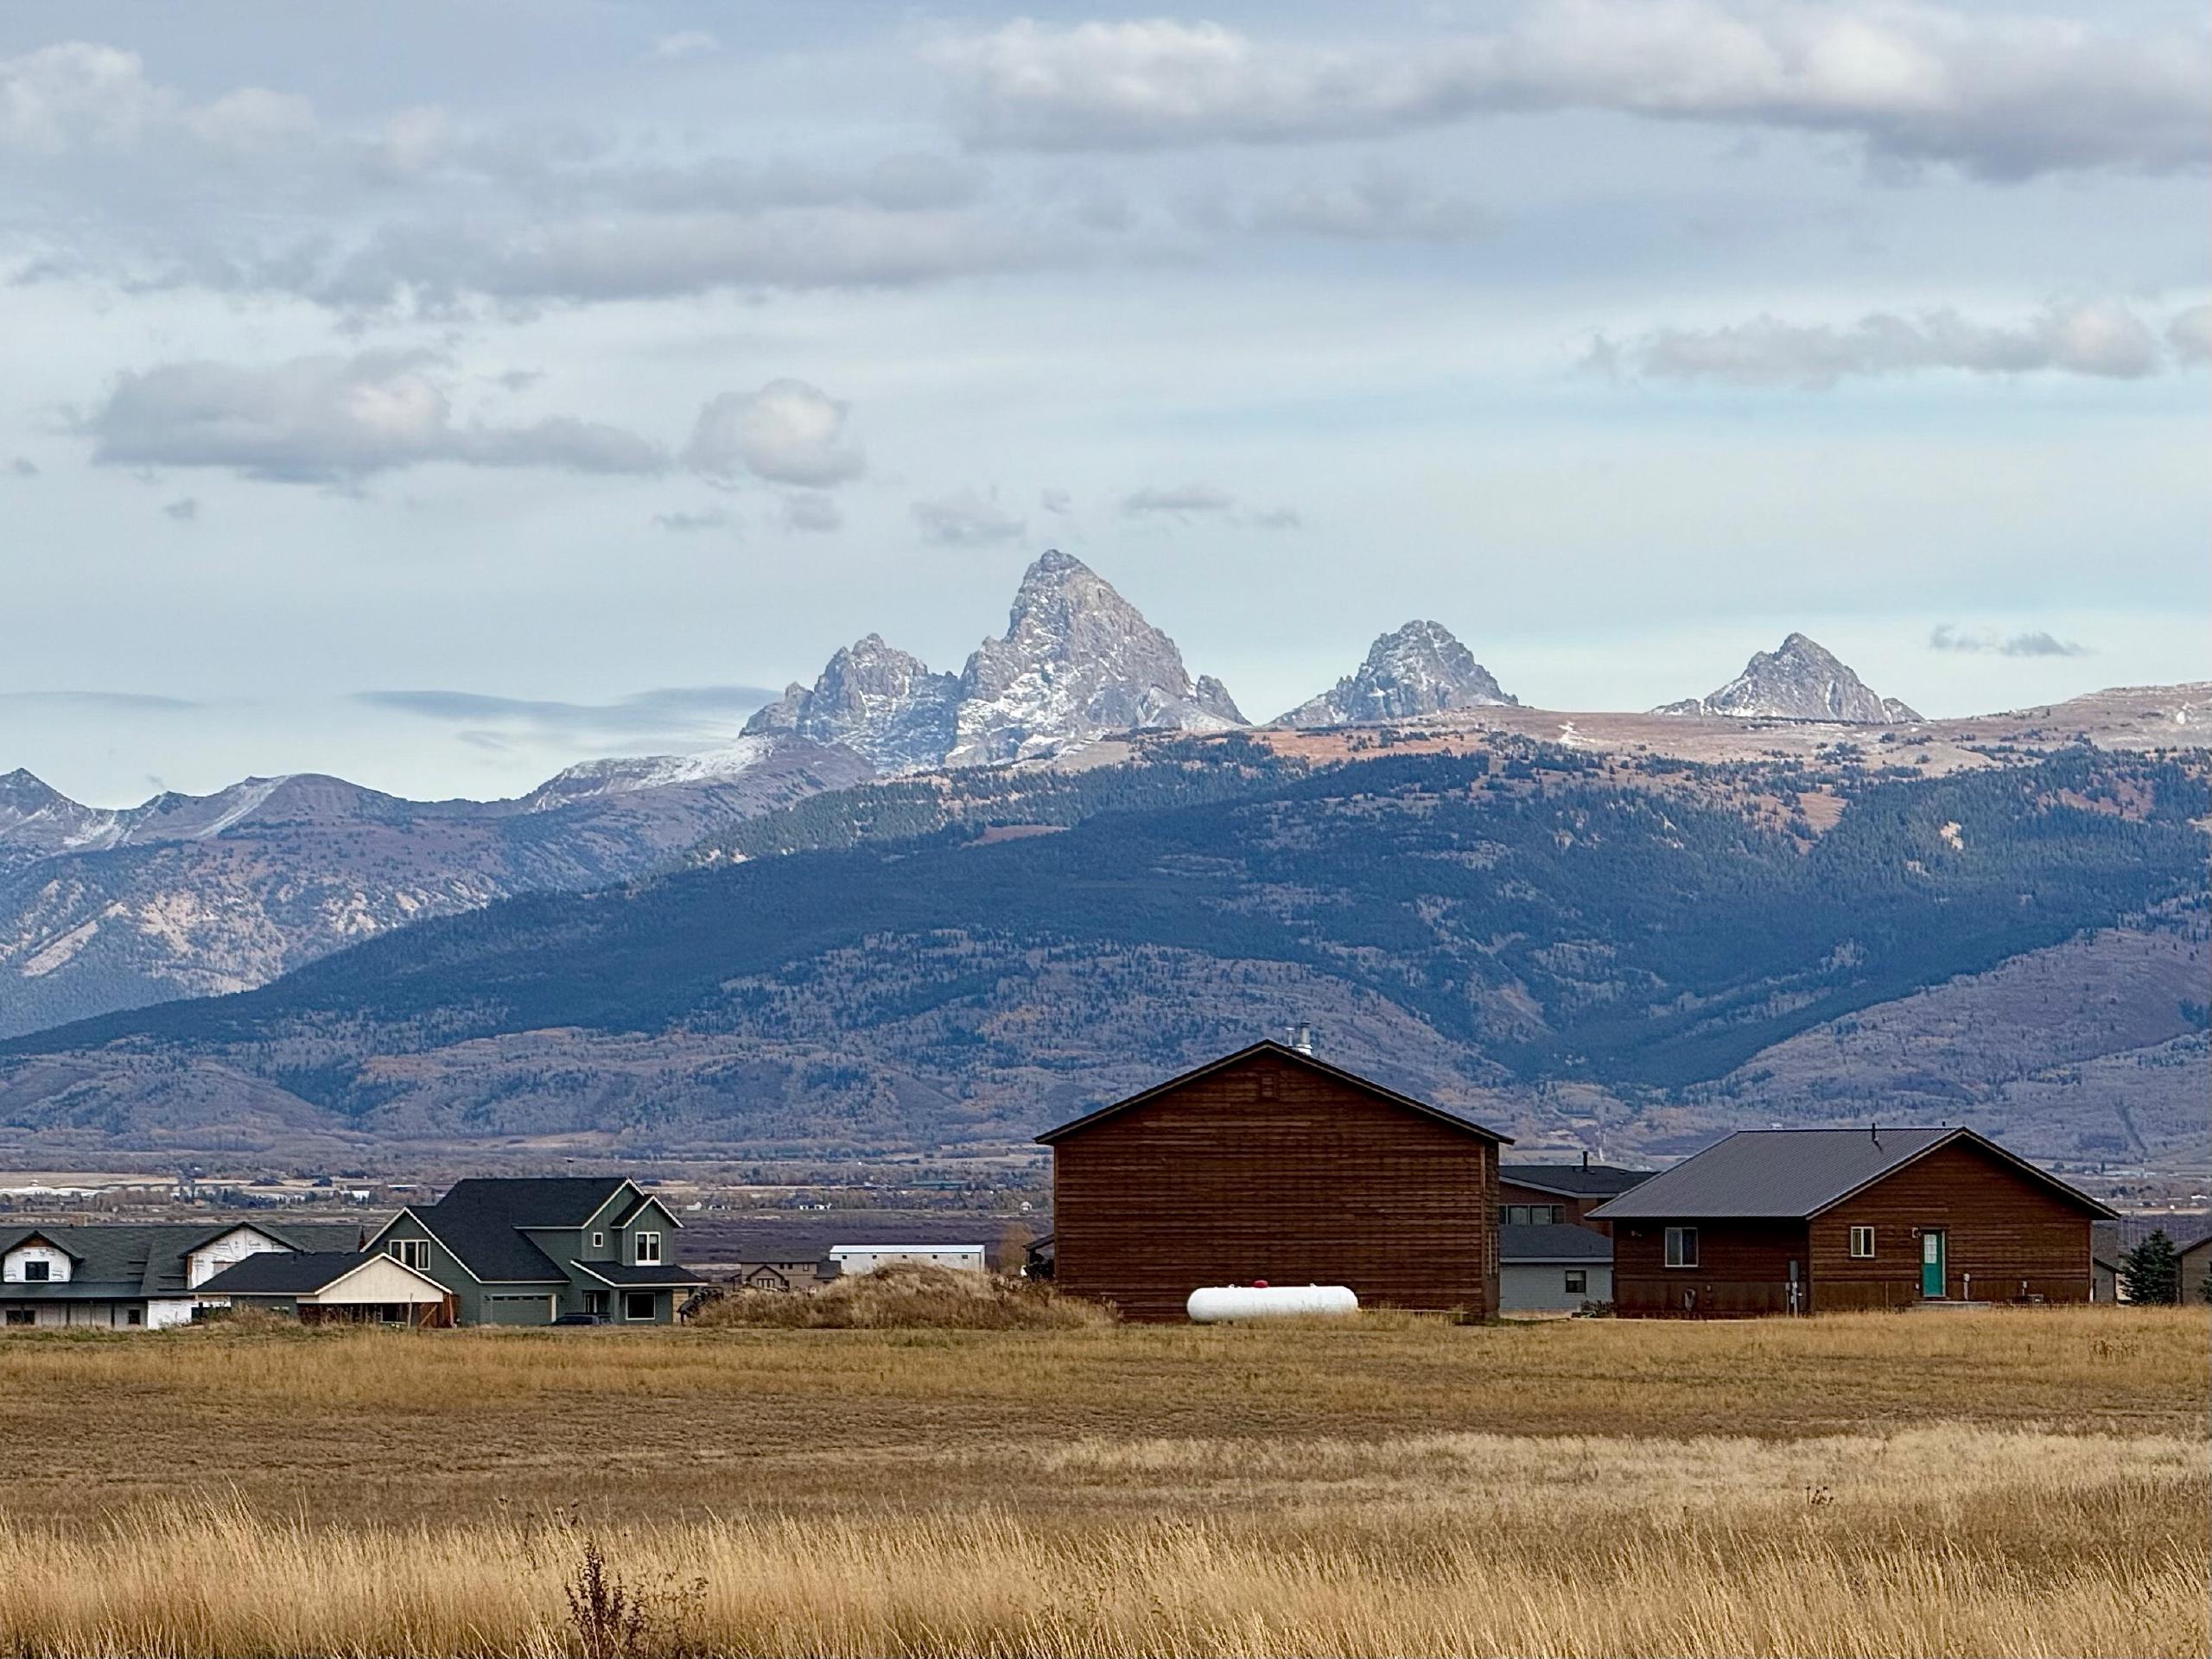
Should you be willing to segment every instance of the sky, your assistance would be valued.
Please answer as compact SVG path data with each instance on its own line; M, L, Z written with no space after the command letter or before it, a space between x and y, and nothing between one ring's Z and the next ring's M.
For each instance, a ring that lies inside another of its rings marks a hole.
M841 0L791 5L441 0L340 8L10 1L0 27L0 753L92 804L313 770L416 798L511 796L577 760L711 747L764 698L871 631L947 669L996 631L1026 563L1056 545L1100 571L1262 719L1349 672L1377 634L1418 616L1443 622L1524 702L1562 709L1640 708L1713 690L1796 629L1931 715L2030 705L2099 688L2209 677L2207 84L2212 54L2200 7L2133 0L2041 7L1719 0L950 10Z

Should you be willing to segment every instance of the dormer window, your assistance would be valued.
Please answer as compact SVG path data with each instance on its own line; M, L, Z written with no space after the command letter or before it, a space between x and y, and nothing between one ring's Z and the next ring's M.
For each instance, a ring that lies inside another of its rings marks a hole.
M42 1282L50 1281L51 1263L42 1259L26 1259L22 1265L22 1276L25 1282Z
M656 1265L661 1262L661 1234L656 1231L637 1233L634 1236L634 1261L637 1265Z

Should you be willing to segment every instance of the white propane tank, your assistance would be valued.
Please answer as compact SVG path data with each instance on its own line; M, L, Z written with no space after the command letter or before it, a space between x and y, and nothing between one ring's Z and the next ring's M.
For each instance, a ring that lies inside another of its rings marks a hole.
M1344 1286L1276 1286L1261 1282L1248 1286L1206 1287L1193 1291L1186 1300L1186 1313L1194 1323L1205 1323L1307 1315L1341 1315L1357 1313L1359 1305L1355 1292Z

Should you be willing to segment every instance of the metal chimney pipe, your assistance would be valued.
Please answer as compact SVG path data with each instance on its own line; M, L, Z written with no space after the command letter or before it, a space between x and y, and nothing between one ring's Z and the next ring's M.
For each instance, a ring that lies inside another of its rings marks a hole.
M1299 1053L1310 1056L1315 1052L1311 1026L1301 1022L1296 1028L1292 1046Z

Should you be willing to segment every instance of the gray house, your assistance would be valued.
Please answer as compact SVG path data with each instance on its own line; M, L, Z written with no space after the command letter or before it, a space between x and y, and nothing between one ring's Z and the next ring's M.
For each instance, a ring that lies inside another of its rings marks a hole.
M692 1292L706 1281L677 1262L682 1224L662 1202L625 1177L466 1179L454 1184L436 1205L404 1208L374 1236L370 1244L452 1293L452 1317L460 1325L544 1325L563 1316L589 1315L616 1323L670 1323Z
M1506 1224L1500 1230L1500 1311L1504 1313L1577 1312L1586 1302L1611 1301L1612 1239L1590 1228L1569 1224Z
M233 1264L259 1255L357 1250L364 1242L360 1224L279 1224L257 1221L138 1224L42 1224L0 1230L0 1326L153 1329L189 1322L207 1284Z

